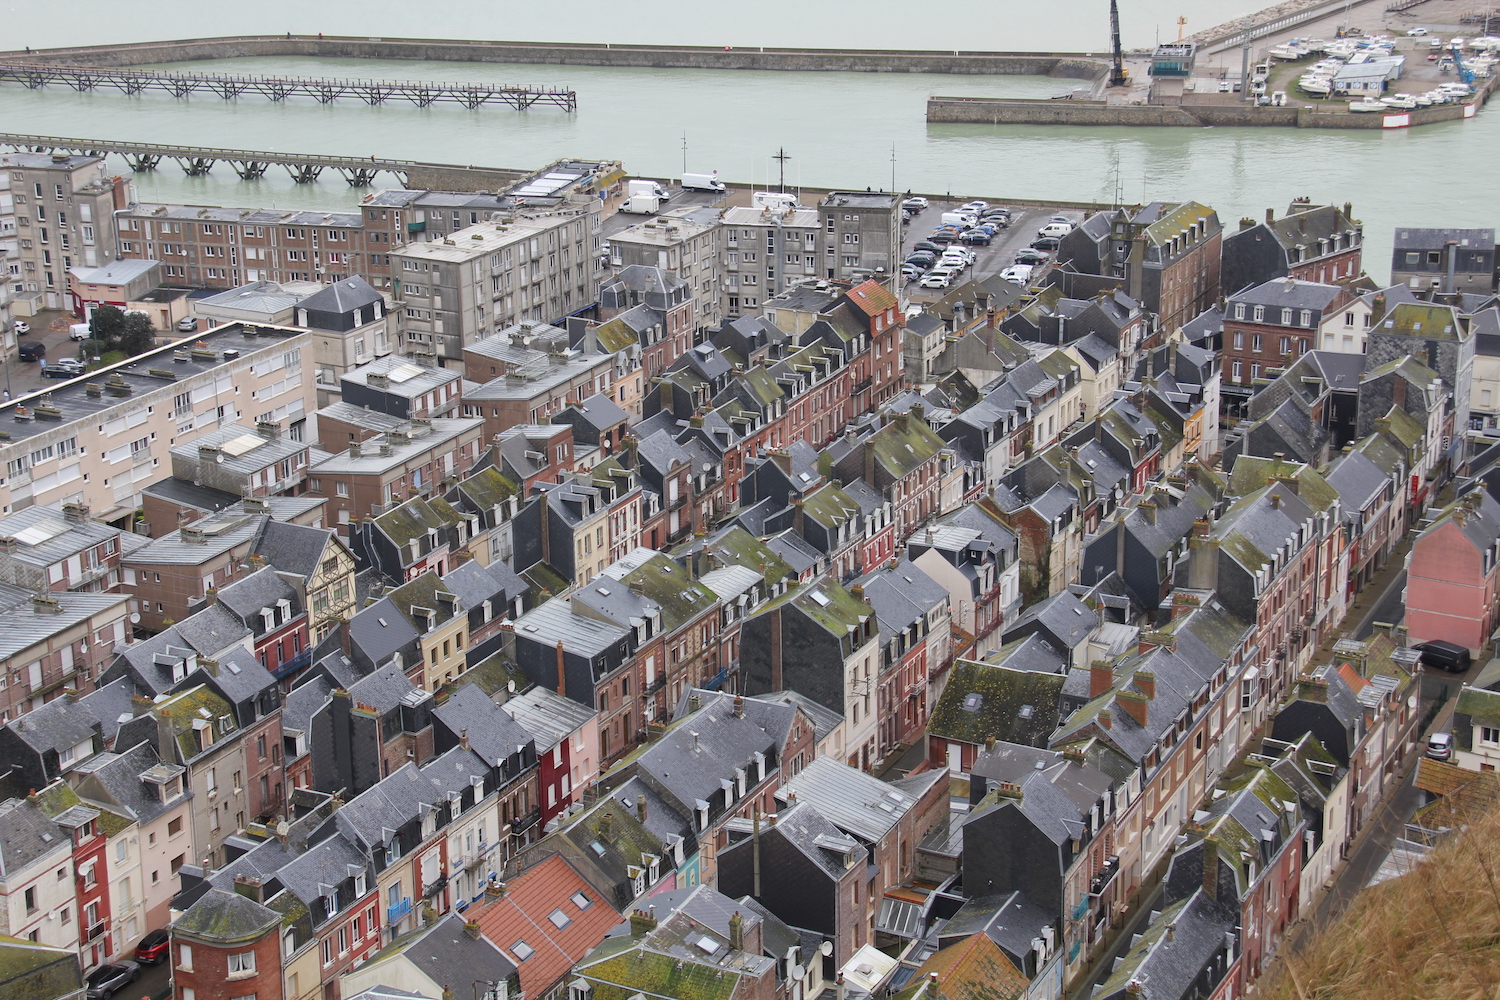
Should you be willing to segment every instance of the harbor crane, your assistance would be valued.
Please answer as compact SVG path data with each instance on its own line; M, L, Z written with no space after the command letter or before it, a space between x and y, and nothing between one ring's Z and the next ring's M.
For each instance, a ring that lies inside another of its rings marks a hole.
M1452 45L1451 50L1455 68L1461 81L1466 84L1473 85L1475 78L1475 74L1473 70L1465 65L1459 45Z
M1129 78L1124 68L1123 61L1118 4L1117 0L1110 0L1110 11L1112 42L1112 54L1113 60L1109 86L1114 87L1126 86Z

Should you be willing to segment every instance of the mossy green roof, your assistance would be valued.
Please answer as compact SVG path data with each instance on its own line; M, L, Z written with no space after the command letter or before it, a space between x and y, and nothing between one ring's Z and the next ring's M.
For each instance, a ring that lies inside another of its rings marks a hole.
M239 729L228 702L206 685L200 685L154 705L154 711L171 725L183 761L190 761L201 753L193 723L200 719L212 723L215 745L230 738ZM228 733L220 727L222 718L228 718Z
M54 818L73 806L79 805L81 800L71 787L63 781L58 781L37 793L36 804L48 818Z
M514 483L496 468L490 466L461 481L458 485L459 491L475 505L482 508L491 508L520 493L520 486Z
M903 419L899 416L875 433L866 446L874 448L876 461L895 479L901 479L941 452L946 445L923 420L912 417Z
M1146 227L1145 234L1152 242L1162 244L1180 234L1201 217L1205 219L1214 215L1214 210L1195 201L1188 201L1182 203L1153 223Z
M769 586L794 575L790 565L753 535L742 527L736 526L715 536L708 544L709 548L725 561L761 573ZM698 540L691 540L683 543L673 550L676 555L690 550L698 544Z
M541 596L544 590L553 597L563 594L571 585L567 579L551 566L541 561L530 566L518 573L532 588L528 596L530 604L542 603Z
M437 497L424 499L420 498L406 501L390 511L375 518L376 525L397 545L404 545L413 539L426 535L430 528L454 526L462 520L462 516L447 501Z
M279 893L266 903L266 907L279 914L282 927L288 927L306 919L310 930L310 912L304 902L293 893L289 891Z
M1188 900L1182 900L1162 909L1155 920L1141 930L1126 953L1117 959L1110 975L1097 990L1100 996L1108 996L1125 990L1144 961L1152 952L1152 948L1165 934L1168 927L1173 925L1187 904Z
M594 1000L627 1000L638 992L654 997L676 1000L729 1000L739 983L740 975L735 969L685 960L641 947L627 947L631 939L625 938L627 950L611 955L592 961L587 959L576 968L577 973L593 984Z
M443 589L439 578L435 571L430 570L404 584L387 592L385 596L402 612L420 633L427 631L425 617L417 615L417 608L436 612L436 624L443 624L453 617L453 603L438 600L437 593Z
M113 837L135 825L135 820L107 809L100 808L100 813L96 820L96 825L101 833L107 837Z
M860 513L860 506L836 483L828 483L802 500L804 516L830 528L836 528Z
M1468 716L1475 723L1500 728L1500 692L1486 690L1466 686L1461 690L1454 714Z
M657 603L661 609L663 628L669 633L700 616L717 602L717 595L698 580L690 579L687 572L666 554L658 552L654 554L639 567L626 575L623 579L632 590Z
M929 720L928 732L932 735L973 744L983 744L989 736L1001 741L1033 746L1045 746L1057 723L1061 692L1067 675L1015 670L976 661L961 660L953 669ZM977 706L972 710L965 707L973 695L978 695ZM1024 706L1031 706L1032 711L1025 717L1021 715Z
M475 683L488 695L492 697L501 690L506 690L510 682L514 682L516 693L522 692L532 685L530 681L517 665L506 659L504 652L498 652L468 669L462 675L462 682L467 683Z
M640 342L636 332L618 316L595 328L594 332L601 346L609 353L616 353Z
M1450 306L1425 303L1402 302L1396 305L1394 309L1379 325L1377 332L1384 334L1395 334L1430 340L1436 339L1459 340L1461 328L1456 310Z
M799 609L810 619L832 634L841 638L846 637L853 626L857 626L863 619L874 616L874 610L870 605L858 600L847 590L835 581L825 578L804 586L793 585L786 592L763 605L756 615L764 614L776 608L792 605ZM818 601L813 594L820 594L825 601Z
M82 993L83 985L78 958L74 952L0 934L0 986L11 1000L50 1000Z
M782 398L784 394L780 385L764 366L756 366L740 375L737 379L756 401L768 406L776 400Z
M1422 441L1425 435L1425 428L1409 413L1403 409L1393 406L1385 416L1389 422L1390 433L1408 449L1413 448Z
M236 892L212 889L190 906L173 925L174 934L205 942L232 944L252 941L283 922L280 914L264 905Z

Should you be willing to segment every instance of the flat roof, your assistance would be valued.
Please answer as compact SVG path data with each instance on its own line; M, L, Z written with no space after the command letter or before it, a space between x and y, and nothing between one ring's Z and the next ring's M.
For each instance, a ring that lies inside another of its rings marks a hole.
M587 210L579 208L540 215L525 213L508 215L512 222L484 222L458 230L443 239L407 244L393 250L394 255L409 259L418 259L438 262L461 263L492 252L534 235L587 216Z
M57 381L52 385L18 397L9 404L12 409L21 403L29 407L46 404L61 410L61 419L8 420L0 434L0 447L56 432L85 418L93 418L104 411L139 404L152 392L181 392L173 387L193 376L211 372L244 356L268 349L284 350L291 346L311 348L311 337L306 331L284 327L233 323L181 340L174 341L121 362L75 378ZM121 395L112 394L107 387L115 375L131 392ZM96 397L89 394L87 386L96 383L102 390ZM196 344L204 344L204 351L196 352ZM228 359L224 352L238 352ZM164 375L152 375L152 370L161 371Z
M460 371L421 365L403 356L390 355L375 360L351 370L341 376L341 382L367 386L390 394L414 398L461 378ZM369 381L370 375L385 376L388 381L386 385L372 385Z
M309 475L378 473L402 464L417 456L483 425L483 418L434 418L427 423L414 425L411 429L409 443L390 443L388 434L379 435L360 443L360 456L351 456L348 450L336 453L309 468ZM390 445L390 454L382 454L384 445Z
M332 212L242 208L194 205L174 205L159 203L135 203L122 210L120 214L138 217L157 218L178 221L241 223L263 225L358 227L363 226L363 215L359 212Z
M101 267L73 267L68 271L77 282L89 284L123 285L151 272L160 267L160 262L152 259L119 260Z

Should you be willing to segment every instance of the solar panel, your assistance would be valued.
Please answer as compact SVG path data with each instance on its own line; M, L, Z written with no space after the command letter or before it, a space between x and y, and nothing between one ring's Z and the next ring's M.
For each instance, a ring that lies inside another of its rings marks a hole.
M407 363L402 363L392 368L387 376L391 382L400 383L407 381L421 374L423 369L415 365Z
M26 528L16 533L14 537L18 541L29 546L34 546L66 533L68 529L67 525L62 521L48 520Z
M256 433L246 433L221 444L219 450L234 457L239 457L266 443L266 440Z

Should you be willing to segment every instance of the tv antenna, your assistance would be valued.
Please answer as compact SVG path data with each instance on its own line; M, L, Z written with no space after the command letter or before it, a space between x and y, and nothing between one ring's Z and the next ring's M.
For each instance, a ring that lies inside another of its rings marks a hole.
M785 193L785 163L793 157L785 153L784 147L780 147L777 154L773 154L772 159L779 161L780 173L780 180L779 184L781 193Z

